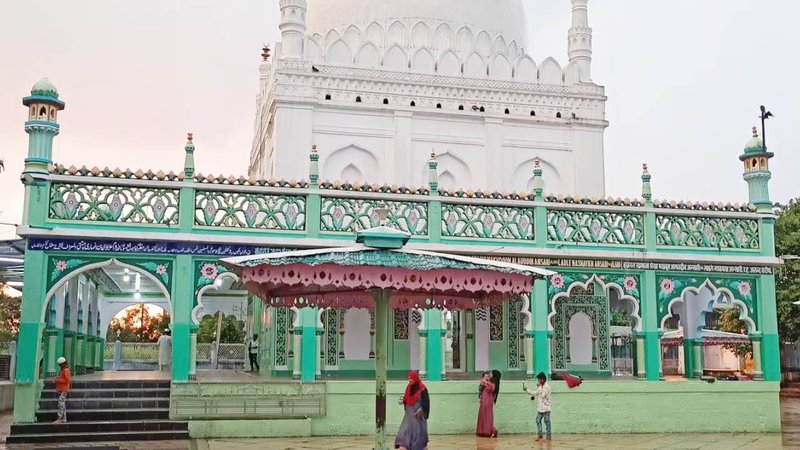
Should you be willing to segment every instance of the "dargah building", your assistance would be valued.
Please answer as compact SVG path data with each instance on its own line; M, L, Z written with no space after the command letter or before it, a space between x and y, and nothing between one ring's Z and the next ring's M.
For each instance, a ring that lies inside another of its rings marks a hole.
M404 392L407 372L417 369L431 392L431 434L473 433L477 415L476 388L481 371L501 370L505 393L495 409L495 422L508 434L533 430L534 406L520 386L540 371L553 376L554 427L562 433L780 431L779 362L775 290L774 219L768 191L770 157L758 135L741 129L742 147L728 149L727 158L739 158L749 196L736 204L657 200L659 187L669 183L643 166L640 190L622 198L606 198L604 169L605 89L592 75L592 37L586 0L562 1L565 15L571 13L567 55L537 61L529 56L523 0L279 0L280 41L265 49L260 62L254 137L247 174L221 175L194 164L194 154L207 151L199 141L176 142L175 151L185 153L184 167L98 168L90 161L63 161L53 151L53 139L71 139L58 125L70 95L43 78L21 102L30 112L24 128L31 138L23 174L25 213L18 233L24 240L23 304L16 365L13 425L9 442L334 435L396 433L404 410L394 401ZM118 342L108 323L124 308L145 303L163 308L171 316L172 356L168 370L159 371L157 343ZM234 317L243 325L248 342L198 342L199 324L206 317ZM68 404L70 423L52 426L57 401L52 382L63 355L75 374ZM719 311L736 309L744 328L737 334L718 330ZM751 344L750 355L726 364L726 345ZM248 371L247 355L251 336L258 334L258 371ZM558 380L562 372L586 379L577 390ZM718 405L745 413L719 415Z

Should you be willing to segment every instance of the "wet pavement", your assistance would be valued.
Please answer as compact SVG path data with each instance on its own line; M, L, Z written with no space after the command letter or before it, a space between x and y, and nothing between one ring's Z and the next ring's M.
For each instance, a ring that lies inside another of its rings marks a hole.
M782 399L783 434L776 434L671 434L583 435L555 435L551 442L534 442L532 435L501 435L498 439L477 438L473 436L431 436L429 450L508 450L512 449L617 450L623 448L627 450L649 450L664 449L687 450L693 449L712 450L744 449L759 450L800 449L800 399ZM174 442L162 441L116 443L120 450L234 450L257 449L286 450L372 450L372 437L319 437L314 438L264 439L215 439ZM7 447L1 443L0 450L68 449L76 445L12 445ZM10 427L11 415L0 415L0 442L4 440ZM105 445L110 444L82 444L81 448ZM724 420L724 416L720 414L720 420Z

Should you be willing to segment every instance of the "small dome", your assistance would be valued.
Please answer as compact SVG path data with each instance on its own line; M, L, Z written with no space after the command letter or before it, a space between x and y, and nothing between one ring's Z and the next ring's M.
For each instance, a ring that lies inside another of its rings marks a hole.
M51 81L47 78L43 78L33 85L31 91L31 95L48 96L53 97L57 99L59 94L57 89Z
M757 129L756 127L753 127L753 136L748 142L745 147L744 152L746 154L753 154L760 153L764 152L764 147L762 138L758 136Z

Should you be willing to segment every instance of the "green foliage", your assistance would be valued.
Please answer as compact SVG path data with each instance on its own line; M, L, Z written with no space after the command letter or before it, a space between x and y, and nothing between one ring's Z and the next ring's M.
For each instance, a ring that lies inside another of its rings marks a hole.
M245 335L244 322L237 319L235 316L230 315L223 317L220 333L220 343L243 343L245 339ZM215 341L218 321L218 314L213 315L207 315L202 318L197 333L197 343L211 343Z
M135 305L126 309L126 314L121 318L115 318L110 322L107 339L118 339L122 342L157 342L158 339L169 326L170 322L170 315L165 311L156 315L151 315L147 308L142 305Z
M776 291L779 335L782 342L796 342L800 340L800 306L792 304L800 299L800 260L790 260L776 270ZM789 204L776 209L778 217L775 223L776 255L800 255L800 202L792 200Z
M715 310L719 315L719 323L716 329L720 331L739 334L747 334L747 324L739 318L741 314L740 310L737 306L736 308L719 309ZM752 343L746 344L731 344L722 346L734 352L739 356L752 356Z
M3 291L3 285L0 283L0 342L6 342L15 340L19 329L21 309L21 297L11 297L6 295Z
M615 310L611 312L611 316L610 325L613 326L632 326L631 318L625 310Z

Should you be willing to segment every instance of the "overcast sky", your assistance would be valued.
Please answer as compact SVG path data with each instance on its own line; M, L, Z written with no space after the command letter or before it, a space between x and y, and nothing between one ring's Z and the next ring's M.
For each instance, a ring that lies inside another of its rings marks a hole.
M67 106L60 115L61 131L54 145L54 161L68 165L181 171L186 131L195 132L197 170L202 173L246 174L252 135L260 46L277 39L278 0L72 0L0 0L0 157L5 159L6 171L0 175L0 222L19 223L24 195L18 179L27 150L26 111L20 102L35 81L46 76L54 82ZM774 153L771 198L782 202L800 194L797 174L800 167L800 88L798 83L800 44L796 21L800 14L800 2L781 0L673 0L666 2L635 0L590 0L590 23L594 30L593 79L606 87L609 126L605 136L606 188L608 195L627 197L640 196L640 163L649 162L656 199L746 202L747 192L738 158L757 120L758 106L763 103L776 115L768 125L767 144ZM527 50L538 62L551 55L566 62L566 36L570 21L570 0L526 0L529 29ZM13 238L13 228L0 226L0 239Z

